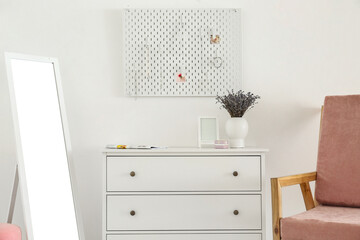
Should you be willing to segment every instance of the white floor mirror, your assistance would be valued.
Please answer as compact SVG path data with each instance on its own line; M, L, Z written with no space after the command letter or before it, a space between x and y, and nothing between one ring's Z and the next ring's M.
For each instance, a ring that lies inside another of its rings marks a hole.
M22 229L22 235L26 234L28 240L84 240L81 220L76 199L72 196L76 186L73 171L70 142L67 125L58 64L57 60L53 58L28 56L10 53L6 53L5 55L12 109L17 148L17 158L19 175L20 189L23 197L24 217L26 229Z

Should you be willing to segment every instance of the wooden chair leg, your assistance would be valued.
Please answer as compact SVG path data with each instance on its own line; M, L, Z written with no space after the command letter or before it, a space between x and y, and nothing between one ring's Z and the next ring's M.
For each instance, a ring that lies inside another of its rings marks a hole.
M280 220L282 217L282 202L281 187L279 182L278 179L274 178L272 180L271 178L272 200L272 207L273 235L273 240L279 240L281 239L280 232Z

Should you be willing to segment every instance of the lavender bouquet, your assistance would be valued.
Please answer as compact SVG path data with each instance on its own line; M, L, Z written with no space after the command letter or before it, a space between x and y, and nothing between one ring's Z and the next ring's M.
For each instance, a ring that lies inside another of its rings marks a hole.
M250 92L245 93L242 89L236 92L234 92L234 90L229 91L228 89L228 94L221 96L217 95L216 100L218 101L215 103L219 103L221 104L221 108L225 108L229 113L231 117L243 117L244 114L249 110L254 107L255 104L257 104L257 100L261 97Z

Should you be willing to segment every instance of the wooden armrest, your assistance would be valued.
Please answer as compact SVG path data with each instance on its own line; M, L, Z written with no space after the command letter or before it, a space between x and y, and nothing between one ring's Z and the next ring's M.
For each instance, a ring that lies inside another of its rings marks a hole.
M272 178L271 181L273 181L273 179L277 180L281 187L289 186L299 184L310 182L316 180L317 174L316 172L311 172L309 173L299 174L276 178Z
M302 193L305 205L307 210L314 208L317 204L312 195L309 183L311 181L315 181L317 177L317 172L310 172L312 173L307 173L276 178L271 178L272 205L273 223L273 240L280 240L280 220L282 217L282 193L281 188L284 187L299 184L301 188Z

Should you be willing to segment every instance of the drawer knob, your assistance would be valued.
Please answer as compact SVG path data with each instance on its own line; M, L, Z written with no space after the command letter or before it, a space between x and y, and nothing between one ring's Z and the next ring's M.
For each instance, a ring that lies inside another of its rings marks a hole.
M240 214L239 213L239 211L238 210L234 210L233 214L236 215Z
M130 174L131 177L134 177L136 175L134 171L131 171Z
M133 210L131 212L130 210L130 215L133 216L137 213Z
M238 172L236 171L234 171L233 174L233 176L236 176L234 177L238 176Z

